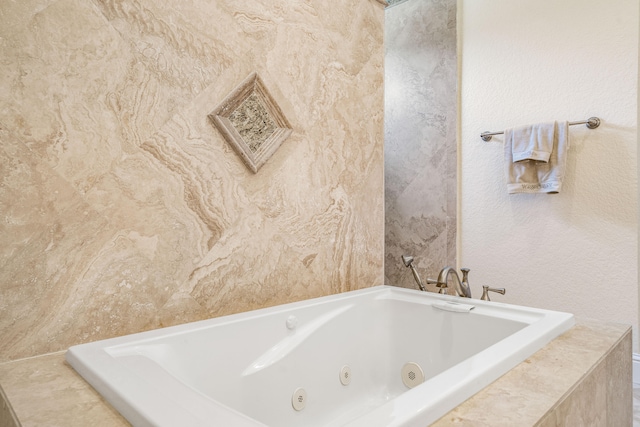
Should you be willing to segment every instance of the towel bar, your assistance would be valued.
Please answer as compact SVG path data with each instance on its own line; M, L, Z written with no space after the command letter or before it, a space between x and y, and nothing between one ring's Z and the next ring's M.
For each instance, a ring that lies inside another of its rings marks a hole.
M590 117L589 119L581 121L569 122L568 125L573 126L573 125L586 124L587 128L592 129L598 128L601 122L598 117ZM504 130L500 132L484 132L480 135L483 141L487 142L491 140L493 135L504 134Z

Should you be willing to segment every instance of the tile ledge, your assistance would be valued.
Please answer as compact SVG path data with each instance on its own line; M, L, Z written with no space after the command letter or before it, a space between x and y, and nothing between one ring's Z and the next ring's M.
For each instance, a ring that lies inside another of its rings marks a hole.
M65 354L67 350L62 350L58 351L47 353L40 354L32 356L27 356L27 357L9 360L7 360L0 362L0 367L14 363L19 362L27 361L28 360L46 357L46 356L63 355Z

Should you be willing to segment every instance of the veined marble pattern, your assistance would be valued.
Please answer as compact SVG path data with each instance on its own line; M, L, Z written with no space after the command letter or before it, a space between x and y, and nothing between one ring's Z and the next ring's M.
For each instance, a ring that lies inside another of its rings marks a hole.
M331 5L287 1L221 1L191 0L179 2L140 0L30 0L0 4L0 335L0 362L64 349L73 344L378 284L383 282L383 4L373 0L350 0ZM257 70L295 130L256 177L248 170L206 118L216 105L250 72Z
M412 255L423 279L436 276L440 269L448 265L456 266L456 169L456 105L457 68L456 61L456 2L452 0L442 1L407 0L386 9L385 15L385 179L385 280L387 284L416 288L412 273L402 264L401 255Z

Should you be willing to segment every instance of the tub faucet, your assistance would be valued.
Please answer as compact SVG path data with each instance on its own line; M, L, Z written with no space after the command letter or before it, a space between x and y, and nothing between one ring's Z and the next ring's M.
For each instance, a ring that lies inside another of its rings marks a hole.
M440 289L439 293L445 294L448 287L448 280L450 275L453 275L455 279L454 284L454 290L459 297L471 298L471 292L468 280L468 274L471 269L465 268L461 268L463 276L461 281L456 270L452 267L447 266L440 271L437 280L427 279L427 284L434 284Z

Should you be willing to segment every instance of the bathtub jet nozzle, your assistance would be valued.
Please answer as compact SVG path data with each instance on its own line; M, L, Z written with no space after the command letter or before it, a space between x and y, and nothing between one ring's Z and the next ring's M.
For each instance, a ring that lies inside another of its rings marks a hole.
M426 291L426 289L423 284L421 280L417 271L413 265L414 258L411 256L403 255L402 258L403 262L405 266L411 269L413 276L419 287L421 291Z

